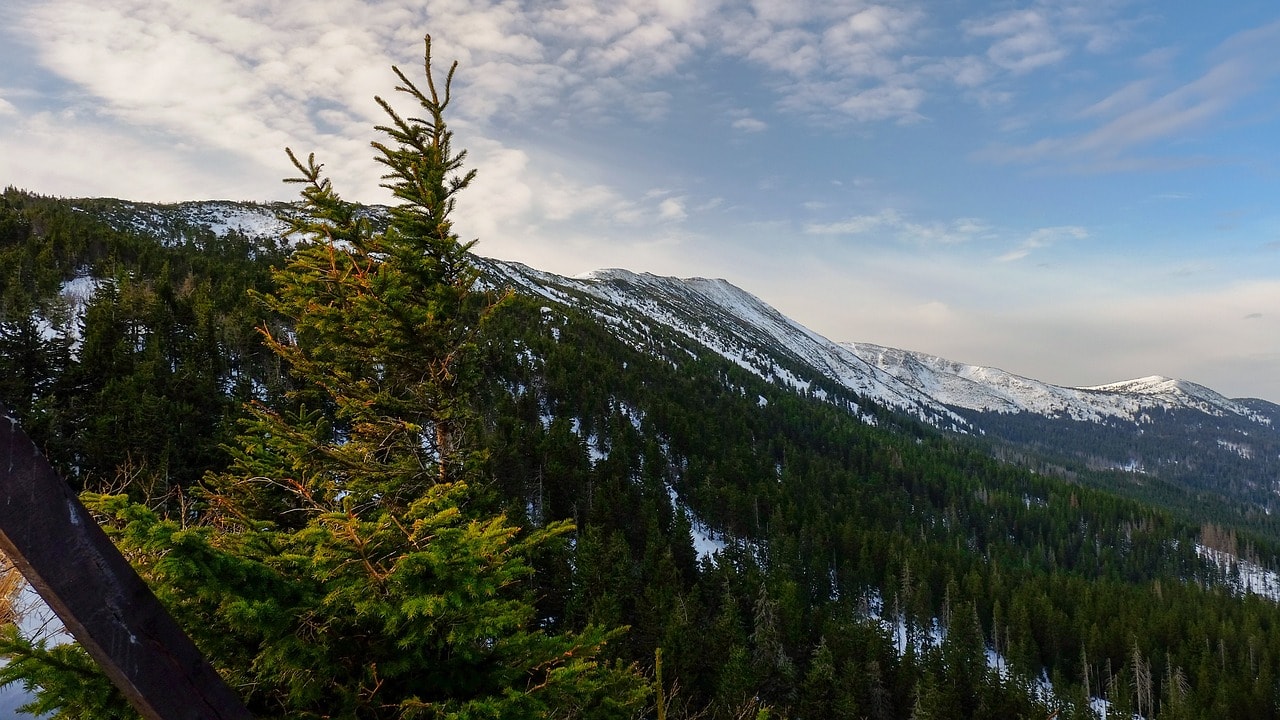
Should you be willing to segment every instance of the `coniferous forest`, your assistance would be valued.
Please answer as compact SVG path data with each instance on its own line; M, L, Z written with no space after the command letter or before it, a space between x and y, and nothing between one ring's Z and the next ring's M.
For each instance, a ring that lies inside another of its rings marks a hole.
M446 123L453 71L432 74L428 45L427 76L394 78L420 109L421 120L389 113L372 147L398 204L378 215L342 199L314 158L289 153L302 200L278 207L291 232L274 243L168 220L145 228L121 222L117 201L51 199L10 187L0 197L0 397L223 676L260 718L1050 718L1255 718L1280 718L1280 608L1271 598L1239 593L1197 545L1256 559L1272 558L1280 535L1221 504L1193 502L1174 489L1118 489L1105 473L1038 473L997 459L980 441L956 439L882 409L870 425L849 410L868 401L833 391L820 398L772 384L656 323L622 335L585 310L511 291L455 232L454 200L474 174ZM51 646L8 626L0 637L0 681L28 685L34 711L60 718L136 717L77 645ZM78 299L64 291L78 284L95 288Z

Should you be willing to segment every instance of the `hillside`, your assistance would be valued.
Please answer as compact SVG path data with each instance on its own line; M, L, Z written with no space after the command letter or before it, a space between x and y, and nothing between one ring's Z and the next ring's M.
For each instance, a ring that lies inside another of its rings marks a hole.
M1257 401L1228 401L1190 384L1150 381L1127 387L1064 389L901 351L831 343L724 281L669 279L614 270L568 279L502 261L476 259L489 287L517 290L487 323L479 340L486 376L477 393L475 438L485 450L485 489L472 505L498 508L530 529L568 518L578 526L570 541L539 556L533 588L539 625L549 630L626 625L631 629L608 646L612 657L649 666L658 647L688 709L726 718L767 705L780 715L808 717L1089 717L1101 705L1150 717L1277 717L1274 679L1280 676L1280 612L1264 579L1276 563L1276 537L1230 515L1195 516L1192 504L1122 496L1087 467L1039 475L992 458L1003 447L1032 448L1069 427L1099 437L1116 429L1203 426L1215 445L1240 462L1231 473L1254 467L1237 448L1245 431L1255 458L1264 454L1274 407ZM271 209L230 203L165 206L49 199L9 190L0 204L4 399L72 481L87 489L124 491L164 512L186 512L179 500L209 473L226 473L246 401L296 410L299 385L261 345L254 326L289 329L245 293L272 289L268 266L282 264L288 251L260 221ZM218 644L217 628L194 628L198 642ZM1239 499L1223 491L1218 509ZM1009 446L986 444L1002 432Z
M1060 387L993 368L972 366L917 352L858 342L833 342L787 318L751 294L722 280L665 278L613 268L573 279L498 260L481 260L493 283L510 285L524 292L585 309L617 330L624 341L631 318L640 315L683 334L762 378L821 397L837 393L872 408L891 409L941 429L1003 442L1055 464L1157 476L1185 488L1218 492L1243 511L1271 512L1278 497L1271 481L1280 471L1280 406L1257 399L1231 399L1189 381L1154 376L1089 388ZM164 207L135 203L84 201L82 210L96 213L118 231L141 231L165 243L201 247L201 236L273 242L284 229L277 215L285 206L219 202L193 202ZM62 285L62 295L72 302L84 293L86 277ZM385 223L385 209L372 208L370 218ZM851 410L868 421L875 413Z

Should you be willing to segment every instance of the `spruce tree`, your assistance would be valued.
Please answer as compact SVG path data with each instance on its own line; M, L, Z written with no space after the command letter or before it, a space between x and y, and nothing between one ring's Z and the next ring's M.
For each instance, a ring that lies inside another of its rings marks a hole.
M391 122L378 128L387 141L373 143L388 187L399 201L382 228L362 209L338 196L312 155L305 162L289 151L303 187L301 208L288 221L302 241L262 301L288 323L289 332L264 332L270 347L288 364L297 386L286 407L253 406L229 471L208 478L197 509L166 518L124 496L86 496L114 539L259 718L629 717L644 703L649 686L633 667L600 662L601 648L619 632L592 626L579 633L550 634L537 628L529 587L534 553L573 529L562 521L524 532L501 515L486 515L474 489L485 457L470 433L482 373L475 359L485 322L498 299L478 290L469 248L451 229L455 197L475 175L462 169L465 152L454 152L444 118L456 62L439 88L432 70L430 37L424 53L425 91L394 67L401 90L426 112L423 118L404 118L379 97ZM31 673L45 682L38 702L72 717L86 714L73 677ZM39 666L40 651L0 640L0 649Z

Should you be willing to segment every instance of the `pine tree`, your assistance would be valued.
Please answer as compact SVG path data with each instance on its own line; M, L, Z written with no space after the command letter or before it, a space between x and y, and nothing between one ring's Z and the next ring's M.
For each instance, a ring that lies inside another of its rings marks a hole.
M34 314L26 313L8 320L0 320L0 398L9 409L26 422L30 419L38 403L50 390L67 363L66 347L55 339L43 337Z
M649 687L633 667L600 662L601 649L620 632L592 626L580 633L551 634L537 629L529 587L534 552L573 529L562 521L524 532L501 516L485 514L469 483L478 479L484 453L468 436L477 386L484 381L473 352L495 300L476 290L476 272L450 224L455 196L475 174L461 172L465 152L454 152L444 116L456 63L438 90L432 71L429 37L425 52L426 92L395 68L400 87L426 111L425 119L403 118L379 98L392 122L379 129L389 141L373 144L387 170L386 185L399 201L383 231L335 192L312 156L303 162L290 152L303 186L301 211L289 222L304 239L263 301L292 324L292 337L267 332L267 343L289 366L298 384L290 408L253 407L230 470L208 479L196 525L187 513L167 518L122 496L87 496L87 503L105 518L106 528L213 662L242 692L255 715L262 718L627 717L637 711ZM43 707L83 714L83 701L66 692L69 683L49 682L39 697ZM38 652L21 658L40 664ZM22 657L21 647L0 647Z
M796 715L801 718L855 718L860 716L856 702L848 688L849 678L841 677L837 671L832 653L824 636L813 651L809 667L804 676L800 689L800 695Z

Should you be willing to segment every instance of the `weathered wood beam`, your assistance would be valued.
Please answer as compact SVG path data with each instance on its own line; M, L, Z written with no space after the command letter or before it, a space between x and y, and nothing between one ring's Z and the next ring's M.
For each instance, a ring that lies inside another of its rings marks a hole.
M205 659L93 519L62 477L57 474L4 407L0 405L0 550L6 553L79 642L147 720L247 720L251 717L243 704Z

